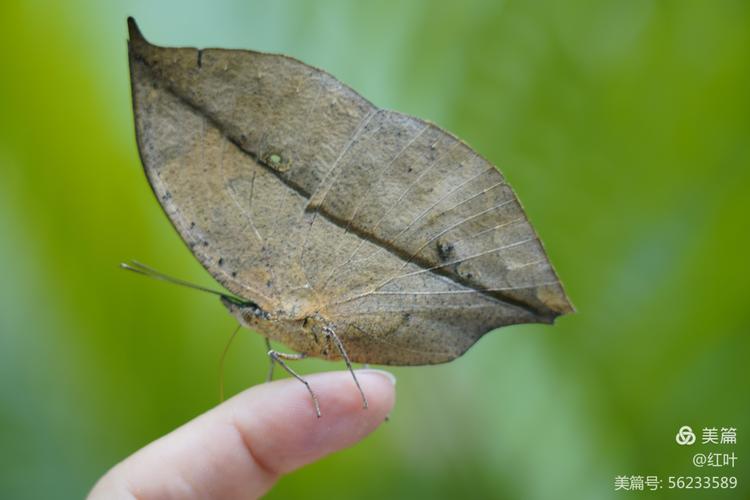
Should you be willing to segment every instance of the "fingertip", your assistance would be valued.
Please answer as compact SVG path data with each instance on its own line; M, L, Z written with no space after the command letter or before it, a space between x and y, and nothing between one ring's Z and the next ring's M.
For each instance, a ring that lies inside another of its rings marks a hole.
M235 411L235 421L257 459L267 468L282 474L289 472L328 454L351 446L375 430L386 418L394 406L395 396L394 377L379 370L357 370L357 376L368 403L368 409L363 408L361 396L349 372L329 372L309 376L307 380L320 402L321 417L317 419L311 398L304 385L293 379L286 379L251 389L239 397Z
M384 370L367 368L355 371L362 386L368 401L368 409L373 408L376 413L380 413L385 412L384 417L388 415L392 409L395 403L395 397L396 377L390 372ZM364 389L366 384L369 389Z
M392 388L396 386L397 382L396 376L393 373L380 369L367 368L365 369L356 370L356 374L360 377L360 374L371 375L375 375L383 378L389 383Z

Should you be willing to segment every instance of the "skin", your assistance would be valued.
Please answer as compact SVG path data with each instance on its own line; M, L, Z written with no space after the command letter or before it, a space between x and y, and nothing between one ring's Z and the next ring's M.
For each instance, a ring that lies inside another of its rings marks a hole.
M189 499L198 498L246 499L259 497L266 493L280 477L336 451L352 446L376 429L385 419L395 403L395 379L391 374L377 370L358 370L358 378L369 399L369 409L362 410L361 398L348 372L326 372L307 377L320 399L322 418L315 418L311 400L304 386L294 379L284 379L248 389L141 449L108 471L98 482L90 493L89 498Z

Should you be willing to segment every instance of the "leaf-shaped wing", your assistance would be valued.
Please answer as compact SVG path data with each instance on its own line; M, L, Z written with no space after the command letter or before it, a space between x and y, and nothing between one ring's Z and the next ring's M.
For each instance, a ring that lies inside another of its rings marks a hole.
M327 73L288 57L241 50L164 48L148 44L131 21L129 48L136 127L140 153L150 184L177 230L209 272L228 289L282 318L299 319L318 313L335 325L353 360L395 364L416 364L446 361L460 355L482 335L495 327L522 322L548 322L572 309L536 235L513 192L497 169L459 140L431 123L391 111L379 109Z

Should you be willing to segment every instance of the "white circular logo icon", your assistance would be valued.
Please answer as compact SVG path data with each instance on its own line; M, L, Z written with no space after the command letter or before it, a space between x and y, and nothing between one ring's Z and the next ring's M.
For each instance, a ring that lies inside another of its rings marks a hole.
M677 443L680 445L691 445L695 443L696 437L691 427L686 425L681 427L678 432L675 438Z

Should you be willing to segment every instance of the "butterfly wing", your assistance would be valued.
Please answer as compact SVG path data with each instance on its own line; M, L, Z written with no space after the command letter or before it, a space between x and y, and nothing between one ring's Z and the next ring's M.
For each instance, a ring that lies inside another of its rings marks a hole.
M381 110L328 74L288 57L241 50L164 48L148 44L132 22L129 48L136 128L142 161L153 190L179 233L208 271L231 292L292 318L319 313L334 323L353 360L390 364L420 364L446 361L457 357L487 331L506 324L549 321L573 309L514 193L497 169L458 139L430 123L392 111Z

